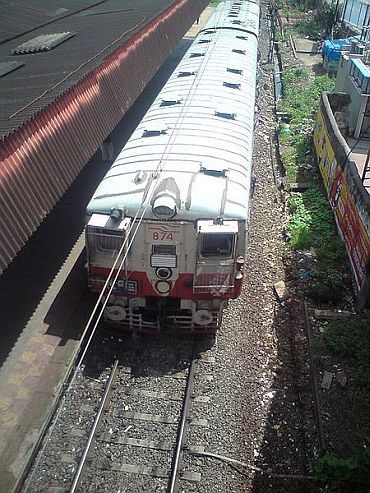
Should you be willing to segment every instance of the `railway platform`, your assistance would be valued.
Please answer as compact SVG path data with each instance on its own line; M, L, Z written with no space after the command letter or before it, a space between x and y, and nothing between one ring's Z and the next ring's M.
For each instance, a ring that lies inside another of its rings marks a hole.
M79 340L83 327L83 318L87 315L88 303L82 301L86 288L84 265L84 239L82 234L62 267L24 328L0 370L0 493L9 493L17 491L21 483L25 471L61 392L65 375L79 345Z

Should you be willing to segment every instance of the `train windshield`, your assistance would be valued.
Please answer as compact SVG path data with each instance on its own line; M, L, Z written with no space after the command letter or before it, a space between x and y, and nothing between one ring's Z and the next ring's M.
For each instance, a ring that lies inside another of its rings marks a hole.
M228 257L232 256L234 239L234 234L228 233L207 233L205 234L201 234L201 251L200 249L201 256L206 257L217 256Z

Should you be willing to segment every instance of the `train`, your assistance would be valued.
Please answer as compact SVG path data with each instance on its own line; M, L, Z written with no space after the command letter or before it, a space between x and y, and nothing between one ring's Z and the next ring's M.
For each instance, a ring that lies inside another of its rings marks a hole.
M88 281L90 291L100 294L105 324L123 330L148 333L171 332L186 334L214 334L221 325L223 311L231 299L236 299L241 294L247 245L250 203L253 189L252 160L260 14L259 3L245 0L221 2L197 36L99 185L87 207L87 220L85 229Z

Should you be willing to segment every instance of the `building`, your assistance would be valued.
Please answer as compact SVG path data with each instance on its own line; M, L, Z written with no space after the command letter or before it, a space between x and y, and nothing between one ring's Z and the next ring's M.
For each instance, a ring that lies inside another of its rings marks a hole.
M341 19L345 26L355 34L360 34L365 41L370 41L370 34L369 30L370 18L370 0L345 0L343 3L343 7Z

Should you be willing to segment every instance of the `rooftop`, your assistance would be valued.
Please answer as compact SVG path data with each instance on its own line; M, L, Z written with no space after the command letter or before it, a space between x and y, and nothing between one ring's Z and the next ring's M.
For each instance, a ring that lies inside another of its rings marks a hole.
M24 123L96 68L104 59L157 16L175 2L175 0L47 0L0 0L0 138L4 139Z

